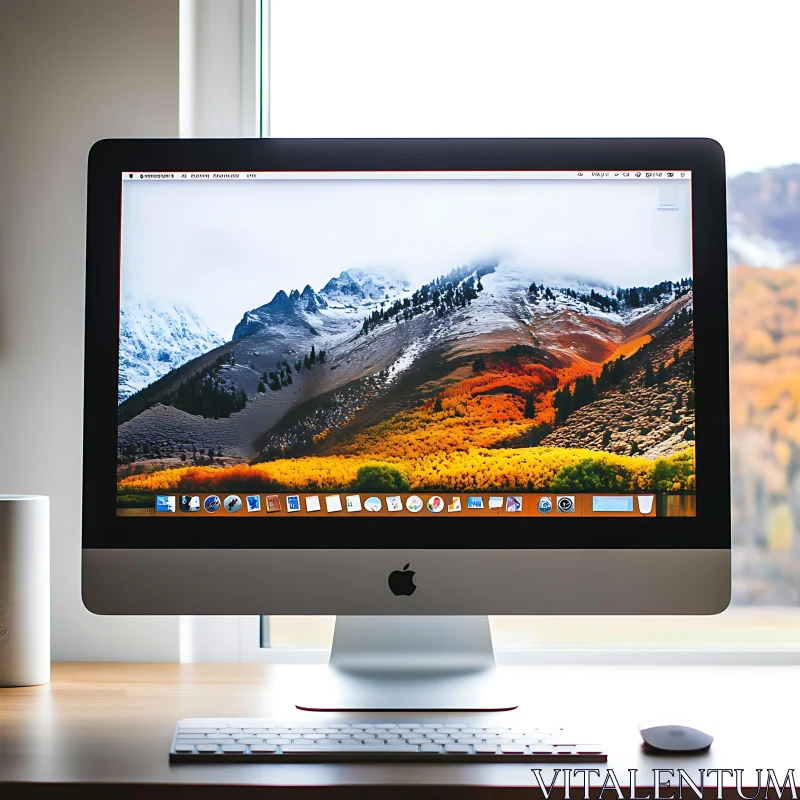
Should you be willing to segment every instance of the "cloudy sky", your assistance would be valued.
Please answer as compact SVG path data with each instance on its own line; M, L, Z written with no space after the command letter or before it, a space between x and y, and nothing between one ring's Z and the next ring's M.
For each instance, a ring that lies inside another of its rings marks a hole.
M578 274L621 286L649 284L690 275L689 182L464 180L305 180L301 181L123 182L122 293L183 305L203 317L207 324L228 338L245 311L269 301L278 290L302 289L308 283L317 291L332 277L351 267L370 268L401 275L418 285L462 264L489 257L549 274ZM669 183L678 211L659 211L663 185Z

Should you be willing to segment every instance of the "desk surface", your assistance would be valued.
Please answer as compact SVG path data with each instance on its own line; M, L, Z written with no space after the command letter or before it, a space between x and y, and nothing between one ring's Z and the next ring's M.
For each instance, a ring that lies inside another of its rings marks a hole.
M396 797L415 786L415 797L460 798L493 796L502 788L512 795L535 797L539 792L530 764L379 765L375 764L169 765L166 755L176 721L184 717L272 717L280 720L342 718L347 715L298 712L293 708L293 687L320 678L320 666L55 663L51 684L21 689L0 689L0 796L86 797L107 795L109 784L116 784L113 797L173 797L250 796L258 787L271 786L270 797ZM800 736L795 723L800 666L670 666L518 666L502 668L519 693L520 709L493 715L461 715L457 718L527 721L560 725L594 734L591 740L602 742L609 754L609 764L572 766L598 766L602 779L610 768L626 787L630 769L638 769L638 786L653 786L653 769L683 768L693 774L713 768L744 769L744 786L756 786L755 769L774 769L782 781L787 769L800 767ZM665 717L693 720L717 737L710 753L680 758L644 754L636 726L637 721ZM736 797L734 778L725 775L726 796ZM707 778L706 787L716 793L716 778ZM542 765L548 783L554 771ZM572 785L582 786L581 776Z

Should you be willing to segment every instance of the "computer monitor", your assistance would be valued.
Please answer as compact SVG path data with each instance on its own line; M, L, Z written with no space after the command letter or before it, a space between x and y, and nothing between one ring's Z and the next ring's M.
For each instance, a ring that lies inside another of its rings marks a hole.
M415 615L716 613L728 606L730 592L727 282L724 158L718 143L704 139L556 140L267 140L105 140L90 151L88 183L83 542L83 599L89 610L106 614L260 614Z

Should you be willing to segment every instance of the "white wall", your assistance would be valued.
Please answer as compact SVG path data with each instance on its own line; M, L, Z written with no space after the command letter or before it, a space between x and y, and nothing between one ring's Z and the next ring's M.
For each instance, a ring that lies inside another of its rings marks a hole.
M50 494L52 513L52 649L53 660L178 660L178 618L97 617L85 610L79 597L83 310L86 156L93 141L107 137L178 136L178 0L0 0L0 492Z

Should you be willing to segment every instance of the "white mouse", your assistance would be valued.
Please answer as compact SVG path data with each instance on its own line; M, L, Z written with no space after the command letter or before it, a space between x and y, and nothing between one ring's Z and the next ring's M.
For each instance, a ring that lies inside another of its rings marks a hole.
M690 752L708 749L715 738L699 729L669 721L659 720L640 723L638 727L645 744L654 749L666 752Z

